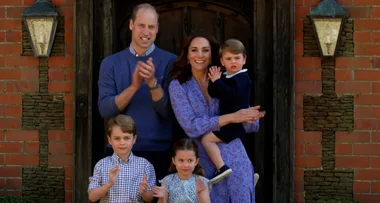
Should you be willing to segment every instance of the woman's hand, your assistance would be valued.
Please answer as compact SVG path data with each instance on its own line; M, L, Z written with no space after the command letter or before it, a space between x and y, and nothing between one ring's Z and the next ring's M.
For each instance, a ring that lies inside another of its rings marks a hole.
M242 109L236 112L231 114L231 122L233 123L252 122L261 118L264 117L265 113L266 112L259 112L260 106L253 106L255 107L245 108L247 109Z

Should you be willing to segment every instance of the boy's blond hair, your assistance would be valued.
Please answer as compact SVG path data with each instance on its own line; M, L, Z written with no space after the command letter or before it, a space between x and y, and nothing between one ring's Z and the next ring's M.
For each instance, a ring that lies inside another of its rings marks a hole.
M112 118L108 121L108 127L107 134L110 138L113 129L115 126L119 126L120 127L122 132L125 133L129 133L133 135L134 137L136 134L136 126L134 120L129 116L120 114L120 115L117 116Z
M228 52L235 54L243 54L243 56L246 56L246 50L243 43L240 41L236 39L229 39L225 41L220 47L219 54L221 58L223 54L223 53Z

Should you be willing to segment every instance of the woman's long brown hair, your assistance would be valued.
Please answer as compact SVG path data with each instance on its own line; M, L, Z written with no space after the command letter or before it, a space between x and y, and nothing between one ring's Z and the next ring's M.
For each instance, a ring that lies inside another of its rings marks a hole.
M173 67L171 69L169 73L169 85L172 80L173 80L177 79L180 83L181 84L191 79L192 75L191 69L191 65L188 62L188 57L187 59L189 48L189 47L193 39L199 37L204 38L209 41L211 48L211 62L210 66L219 66L220 62L219 55L219 45L217 41L216 41L214 37L203 35L198 35L192 34L185 38L181 46L181 52L177 60L173 63Z
M187 150L192 151L194 152L197 159L199 159L199 152L197 143L193 140L188 138L183 138L176 142L173 147L172 157L174 158L176 156L176 152L179 150ZM205 175L204 171L199 162L195 167L193 173L198 175L205 176ZM177 173L177 170L175 166L172 161L170 168L169 169L169 173Z

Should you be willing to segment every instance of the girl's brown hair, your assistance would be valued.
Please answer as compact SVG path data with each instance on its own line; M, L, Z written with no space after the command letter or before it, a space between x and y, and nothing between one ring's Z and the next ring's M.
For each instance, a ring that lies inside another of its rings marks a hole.
M115 126L119 126L121 129L123 133L129 133L133 135L134 137L136 134L136 126L134 121L131 117L126 115L120 114L115 117L111 118L108 122L108 125L107 134L110 138L111 136L112 131Z
M174 158L176 156L176 152L179 150L187 150L192 151L194 152L197 159L199 159L199 152L197 143L194 140L186 138L183 138L176 142L173 147L172 157ZM193 173L194 174L200 175L203 176L205 175L204 171L199 162L195 167ZM172 161L170 168L169 169L169 173L177 173L177 170L175 166Z
M181 46L181 52L177 60L173 63L173 67L171 69L169 73L169 83L173 80L178 79L179 83L181 84L191 79L192 75L191 69L191 65L188 62L188 57L187 59L189 48L189 47L194 38L201 37L201 38L205 38L210 43L211 51L211 66L219 66L220 61L219 56L219 45L217 41L213 37L204 35L198 35L192 34L185 38Z

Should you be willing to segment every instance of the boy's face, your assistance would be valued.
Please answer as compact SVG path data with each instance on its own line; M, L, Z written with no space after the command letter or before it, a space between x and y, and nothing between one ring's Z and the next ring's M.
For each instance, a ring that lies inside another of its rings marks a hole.
M223 52L222 56L220 60L222 65L225 67L228 74L233 74L241 70L242 70L243 65L246 63L246 58L242 53L238 54L236 54L229 52Z
M130 133L124 133L119 126L114 126L112 130L112 132L110 136L108 136L108 140L110 144L111 144L114 151L119 157L123 157L124 158L129 155L131 151L136 140L136 136Z

